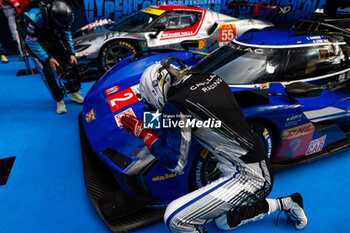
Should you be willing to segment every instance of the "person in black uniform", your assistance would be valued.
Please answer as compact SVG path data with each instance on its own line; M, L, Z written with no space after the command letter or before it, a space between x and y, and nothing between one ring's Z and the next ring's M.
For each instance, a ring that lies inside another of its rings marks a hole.
M193 119L204 122L210 120L221 123L214 125L217 127L186 127L186 122L183 127L165 128L166 132L163 137L158 137L156 133L150 129L145 129L141 120L129 115L122 118L122 122L124 129L143 140L150 151L160 162L172 172L180 172L185 166L192 137L213 154L218 160L217 167L221 173L220 178L197 190L175 200L167 207L164 217L165 222L171 232L176 233L192 232L190 233L207 232L202 225L214 219L218 228L224 230L234 229L242 224L259 219L277 210L285 211L287 215L295 219L295 227L302 230L307 224L307 218L304 211L302 197L298 192L287 197L272 199L266 199L272 189L273 179L271 165L258 139L241 112L240 108L227 84L219 77L214 74L199 74L191 71L180 74L177 70L166 62L167 59L176 60L176 58L167 58L160 63L156 63L145 70L140 81L140 93L143 100L149 107L157 110L163 114L177 117L172 119L185 121Z

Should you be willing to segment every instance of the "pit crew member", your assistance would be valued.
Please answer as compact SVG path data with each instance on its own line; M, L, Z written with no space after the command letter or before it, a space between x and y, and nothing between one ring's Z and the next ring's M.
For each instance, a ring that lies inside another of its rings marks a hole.
M195 191L178 198L169 204L164 215L164 220L169 230L174 233L190 233L207 232L203 225L213 219L220 230L230 230L248 222L257 220L277 210L284 211L289 218L294 218L296 229L303 229L307 224L307 219L303 207L303 199L299 193L295 193L289 196L275 199L266 199L273 185L273 175L271 171L271 165L260 143L244 117L229 87L224 81L214 74L201 74L190 71L181 75L170 65L166 70L164 64L157 63L145 69L140 81L140 93L143 100L147 105L167 115L178 116L185 121L189 114L194 119L204 121L210 119L220 120L222 125L218 128L196 128L184 127L162 128L166 131L163 137L158 137L154 131L144 128L141 120L129 115L122 118L123 127L130 133L142 139L152 154L172 172L180 172L186 164L188 153L192 137L209 150L218 160L217 168L222 172L220 178Z
M77 60L74 55L75 53L73 46L72 38L70 30L70 26L73 20L73 12L71 6L63 0L55 0L51 3L47 3L41 2L33 7L25 10L20 25L25 35L25 44L28 49L30 54L34 59L37 68L42 75L45 83L48 87L53 97L57 103L57 108L56 113L61 114L67 112L65 104L63 101L65 94L64 89L59 86L57 82L55 73L60 65L73 64L77 64ZM70 99L80 104L82 104L84 100L78 91L80 88L80 81L75 77L69 76L64 88L70 93Z

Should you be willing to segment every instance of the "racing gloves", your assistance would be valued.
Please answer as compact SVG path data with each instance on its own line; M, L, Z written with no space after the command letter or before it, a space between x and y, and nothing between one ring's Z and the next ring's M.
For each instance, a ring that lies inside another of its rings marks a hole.
M128 132L142 139L149 150L153 142L154 142L159 138L157 134L151 130L149 129L144 129L143 125L143 121L131 115L127 114L121 118L121 123L123 124L123 128Z

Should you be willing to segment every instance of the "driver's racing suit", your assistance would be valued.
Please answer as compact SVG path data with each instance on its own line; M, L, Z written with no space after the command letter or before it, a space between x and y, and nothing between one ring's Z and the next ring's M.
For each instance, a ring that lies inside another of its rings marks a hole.
M217 129L211 128L175 128L167 129L165 136L160 138L151 144L149 151L169 169L174 172L182 170L186 164L190 144L192 136L215 156L218 161L217 167L221 172L220 178L199 189L173 201L166 209L164 220L171 232L204 232L202 225L214 219L220 229L228 230L248 221L261 218L270 211L266 198L271 191L273 179L270 163L264 151L241 111L230 89L224 81L215 75L190 74L181 83L174 86L169 90L163 114L168 115L179 116L184 120L188 114L196 119L205 121L209 118L222 121L221 127Z
M36 7L23 12L19 26L20 26L20 30L24 37L24 41L29 53L34 59L36 67L43 77L45 83L48 87L56 102L61 101L64 97L64 93L57 83L55 75L48 63L49 60L52 56L62 66L69 64L69 55L75 55L75 51L73 45L72 36L69 30L66 30L62 28L56 28L50 25L49 22L48 16L43 15L44 10L38 7ZM72 94L80 89L80 82L76 77L72 76L73 77L66 77L67 81L66 89Z

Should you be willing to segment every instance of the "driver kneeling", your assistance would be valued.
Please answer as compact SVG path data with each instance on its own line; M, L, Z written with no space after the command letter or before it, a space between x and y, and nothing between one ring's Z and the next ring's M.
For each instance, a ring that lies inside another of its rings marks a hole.
M143 128L143 121L127 114L122 119L124 129L143 140L150 151L163 165L173 172L180 172L186 165L190 144L192 137L212 153L218 160L217 167L221 173L220 178L197 190L180 197L169 204L164 215L164 220L169 230L175 233L194 232L206 232L203 224L213 220L219 229L228 230L235 228L242 224L259 219L277 210L283 211L295 220L295 227L302 230L307 224L307 218L304 211L302 197L298 192L289 196L275 199L266 199L272 188L273 180L271 165L258 139L244 117L236 100L227 84L219 77L213 74L200 74L190 71L186 71L182 74L166 59L147 68L142 75L140 82L140 90L141 96L146 105L160 111L165 115L179 116L177 120L185 120L189 117L199 121L214 120L222 122L219 128L199 128L181 127L163 128L166 132L163 137L158 137L152 130Z

